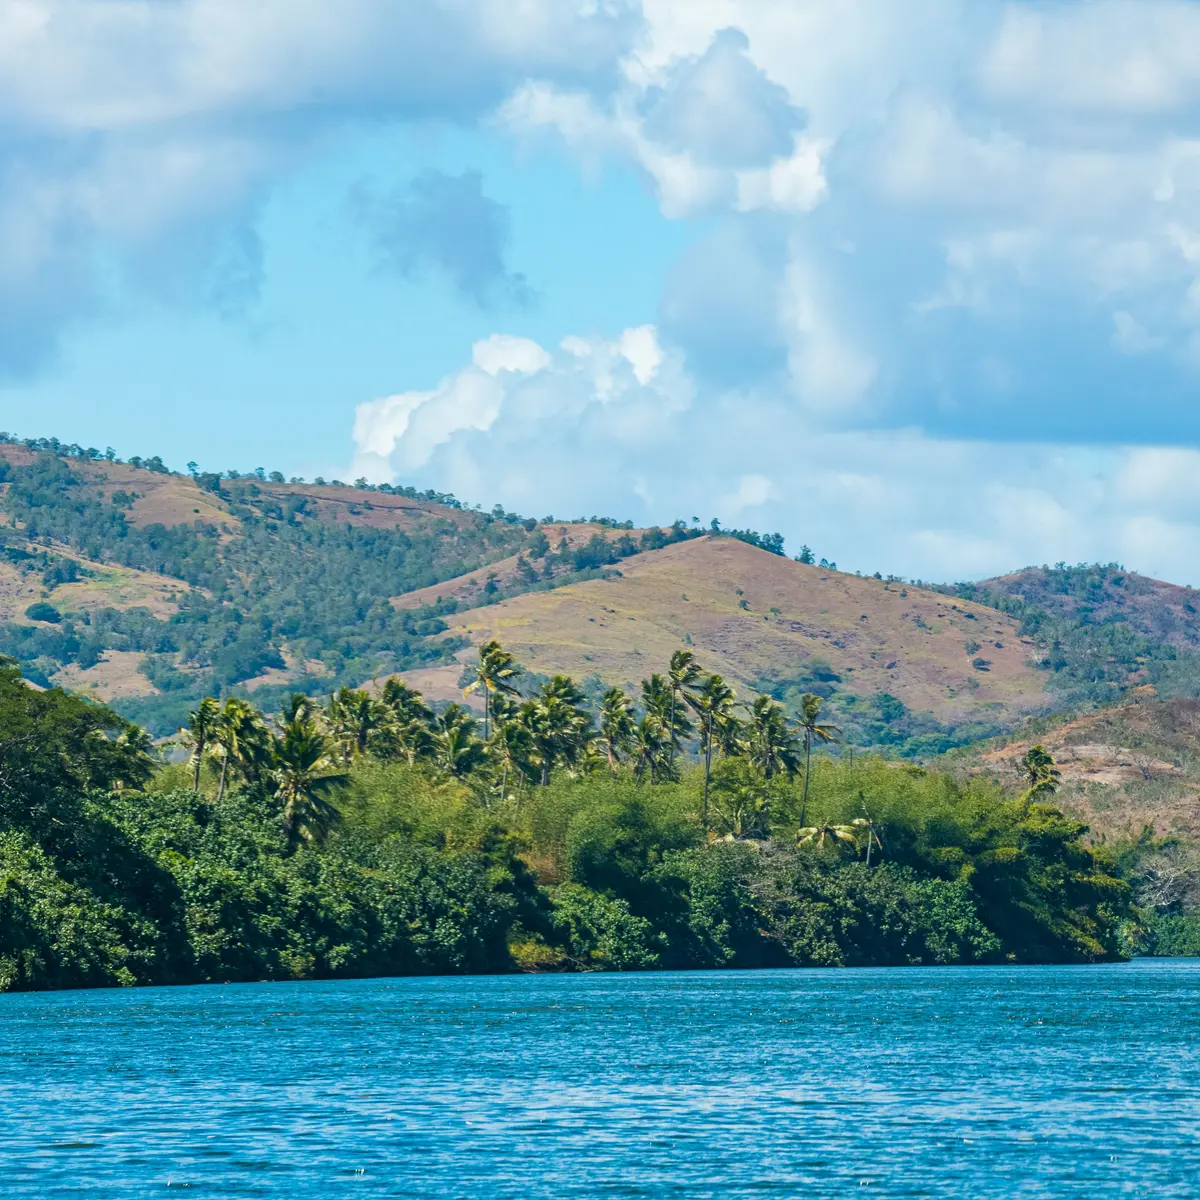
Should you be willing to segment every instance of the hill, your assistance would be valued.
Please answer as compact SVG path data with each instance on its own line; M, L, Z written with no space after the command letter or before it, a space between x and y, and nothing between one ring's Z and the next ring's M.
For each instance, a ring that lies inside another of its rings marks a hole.
M621 564L620 575L573 584L547 593L531 593L449 616L447 637L463 634L474 644L496 637L535 672L593 676L603 683L632 685L663 667L675 649L690 645L707 668L721 673L745 691L768 691L786 702L809 690L826 696L837 719L858 744L908 744L908 750L940 749L945 740L994 731L1045 705L1044 674L1028 663L1034 643L1020 637L1016 620L982 606L913 587L802 564L733 539L703 537L642 554Z
M954 752L946 761L961 775L984 774L1010 787L1017 781L1019 759L1037 742L1047 747L1061 772L1058 802L1085 820L1096 834L1107 839L1137 839L1147 827L1159 836L1200 837L1200 699L1156 699L1151 688L1143 688L1136 700L1096 711L1037 722L1014 738Z
M956 584L952 594L1002 610L1019 620L1022 634L1034 640L1040 652L1039 664L1048 674L1048 685L1059 708L1072 708L1089 703L1110 703L1131 688L1152 684L1160 696L1200 696L1200 592L1125 571L1119 564L1061 565L1034 567L978 583Z
M435 701L461 698L460 676L475 643L496 635L538 675L566 671L584 680L591 695L610 682L634 687L685 644L745 692L766 690L791 706L805 690L821 694L849 743L924 756L1013 728L1031 714L1111 703L1133 688L1152 683L1161 696L1200 696L1200 621L1196 593L1108 566L1033 568L976 584L925 586L853 575L785 556L780 536L684 526L641 530L606 519L539 522L502 509L468 509L452 496L409 488L286 479L278 472L172 474L158 458L128 460L44 438L17 442L0 434L0 652L18 659L27 678L43 687L56 682L111 703L160 734L172 731L201 695L240 692L271 708L291 689L318 694L402 672Z

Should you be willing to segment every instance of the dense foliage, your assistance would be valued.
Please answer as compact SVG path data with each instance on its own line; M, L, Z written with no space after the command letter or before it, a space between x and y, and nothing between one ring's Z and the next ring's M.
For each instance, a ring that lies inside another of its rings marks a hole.
M32 690L11 665L0 668L0 987L9 989L406 973L1103 960L1124 954L1135 914L1115 860L1083 844L1084 827L1052 807L1056 773L1048 756L1029 755L1027 789L1013 799L996 788L869 757L835 758L819 752L838 738L815 695L805 696L797 725L767 696L739 706L729 687L681 652L633 698L612 688L594 705L561 675L533 687L495 642L482 648L474 683L486 699L485 724L457 705L438 714L396 679L378 697L343 688L323 706L297 694L271 719L237 698L195 706L186 733L189 761L163 764L142 732L102 707L59 691Z

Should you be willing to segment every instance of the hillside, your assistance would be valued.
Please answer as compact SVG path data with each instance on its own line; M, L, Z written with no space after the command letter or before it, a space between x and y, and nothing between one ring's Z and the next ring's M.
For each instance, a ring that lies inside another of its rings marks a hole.
M1087 703L1110 703L1128 689L1149 684L1162 696L1200 696L1200 592L1125 571L1119 564L1067 566L1060 564L1053 567L1033 567L979 583L955 585L953 594L1001 609L1019 620L1022 633L1036 642L1057 707L1075 707Z
M18 659L27 678L44 687L54 682L107 701L159 733L171 732L201 695L242 692L269 708L291 689L318 694L402 673L435 701L460 699L464 664L480 641L496 635L538 676L565 671L584 681L590 694L609 682L635 687L685 645L745 693L766 690L793 707L804 690L820 694L849 743L924 757L1010 729L1032 714L1111 702L1132 688L1152 683L1163 696L1200 695L1200 621L1193 592L1107 566L1034 568L977 584L933 588L853 575L785 557L779 536L684 526L642 530L608 520L535 522L502 509L468 509L451 496L405 488L286 480L278 472L173 474L157 458L129 460L44 439L17 443L0 435L0 652Z
M732 539L705 537L639 555L622 564L619 577L581 582L546 593L523 595L447 617L450 637L462 632L474 643L497 637L533 671L598 677L602 682L633 685L662 667L675 649L690 645L707 668L724 674L743 692L768 690L787 702L806 689L825 695L858 744L942 737L947 729L991 731L1045 705L1044 674L1028 664L1033 643L1018 636L1017 621L975 603L959 602L927 590L802 564Z
M1194 839L1200 835L1200 701L1193 699L1156 699L1151 688L1143 688L1135 701L1050 722L1039 722L1017 738L954 752L947 760L959 774L985 774L1011 787L1017 780L1019 759L1037 742L1052 753L1060 773L1059 803L1085 820L1097 835L1111 839L1137 838L1147 826L1160 836L1178 835Z

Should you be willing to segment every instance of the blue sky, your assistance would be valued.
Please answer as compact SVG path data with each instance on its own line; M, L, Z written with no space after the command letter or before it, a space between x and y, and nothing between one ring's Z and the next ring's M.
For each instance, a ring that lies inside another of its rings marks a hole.
M850 568L943 579L979 576L1033 562L1111 558L1176 581L1200 584L1200 66L1200 3L1165 0L980 5L963 0L688 0L351 0L328 2L0 0L0 427L203 465L415 483L539 516L605 513L649 523L694 516L781 532Z

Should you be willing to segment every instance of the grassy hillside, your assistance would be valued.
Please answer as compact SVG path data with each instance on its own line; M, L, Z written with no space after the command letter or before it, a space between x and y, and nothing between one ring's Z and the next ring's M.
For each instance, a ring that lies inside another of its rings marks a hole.
M1200 838L1200 701L1191 698L1157 699L1146 686L1130 702L1082 714L1065 714L1035 722L1014 737L955 752L946 760L960 776L982 775L1012 787L1019 776L1019 761L1032 745L1040 742L1053 756L1061 774L1057 802L1086 821L1096 834L1109 840L1138 839L1147 828L1160 837Z

